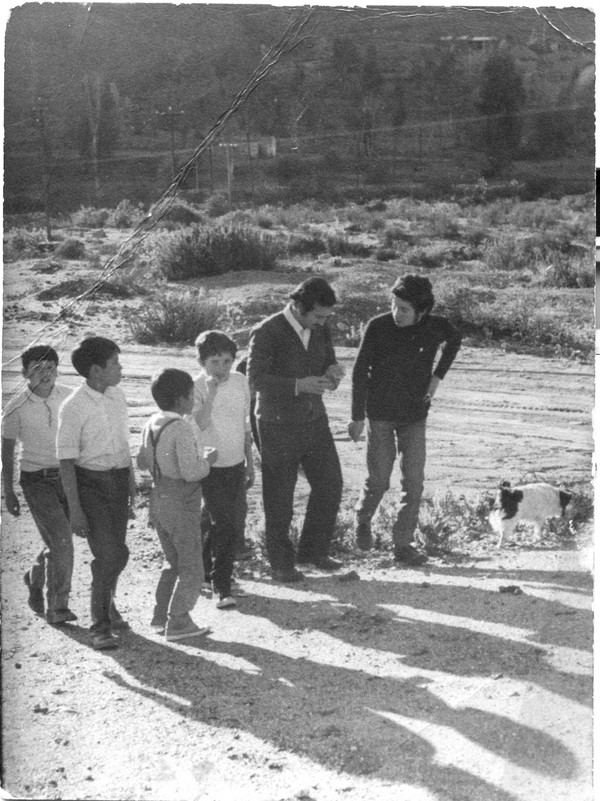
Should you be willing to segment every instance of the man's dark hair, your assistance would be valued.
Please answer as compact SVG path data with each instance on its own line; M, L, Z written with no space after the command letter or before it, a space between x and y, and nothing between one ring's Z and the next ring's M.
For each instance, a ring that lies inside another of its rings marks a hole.
M78 373L87 379L93 366L96 365L105 369L107 360L117 353L120 353L120 347L113 341L103 337L94 336L84 339L74 350L71 355L71 359L73 366Z
M303 313L311 312L317 305L323 307L331 307L337 303L337 299L334 291L327 281L321 277L312 277L299 284L290 294L290 299L299 304Z
M237 353L237 346L234 340L222 331L216 330L203 331L196 339L195 343L198 353L200 361L203 362L210 357L219 355L226 352L230 353L234 360Z
M29 348L22 352L21 359L23 370L27 370L30 364L45 361L49 361L58 366L59 358L57 352L51 347L47 345L37 345Z
M172 411L176 405L179 398L184 398L188 397L194 386L193 378L189 373L175 368L165 368L155 375L152 380L151 389L151 393L159 409L166 411Z

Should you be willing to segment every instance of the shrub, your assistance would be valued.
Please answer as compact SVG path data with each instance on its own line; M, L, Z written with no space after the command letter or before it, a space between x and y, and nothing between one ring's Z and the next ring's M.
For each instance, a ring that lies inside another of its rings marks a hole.
M591 259L582 256L574 258L568 256L564 254L556 254L545 274L545 283L549 286L560 288L590 288L595 286L595 267Z
M231 206L228 197L222 194L217 194L210 199L207 212L209 217L214 218L222 216L231 210Z
M180 201L176 201L170 206L161 219L184 226L188 226L201 221L202 215L200 211L191 207L187 203Z
M139 309L134 311L130 310L126 313L126 320L135 341L141 344L191 344L200 333L217 327L221 309L218 303L211 301L205 296L190 292L183 293L168 292L149 304L145 304Z
M380 248L376 253L376 257L377 261L386 262L395 259L398 255L396 251L392 249L386 248Z
M407 257L410 263L418 267L429 268L438 268L444 266L449 260L451 256L451 252L443 245L432 245L413 249Z
M290 255L307 255L316 256L327 251L327 246L319 234L313 234L312 237L292 237L288 245L288 251Z
M3 238L4 248L4 260L9 261L21 258L33 257L39 255L41 243L46 241L46 234L41 230L30 230L23 228L15 228L5 233Z
M107 220L107 224L111 226L119 229L132 227L140 222L144 218L145 214L142 204L134 205L129 199L123 199L110 214Z
M276 243L259 233L240 228L205 230L197 225L185 231L167 234L159 244L157 256L157 268L169 280L181 280L225 273L231 271L254 270L262 271L274 269L280 249Z
M85 254L85 246L82 241L74 238L69 238L60 243L55 251L57 256L70 260L79 260L84 258Z
M348 256L367 257L371 255L374 247L357 242L352 242L342 235L332 235L327 238L327 250L331 256Z
M106 209L97 209L90 207L82 207L80 209L72 214L72 223L76 226L84 228L99 228L104 226L110 215L110 212Z

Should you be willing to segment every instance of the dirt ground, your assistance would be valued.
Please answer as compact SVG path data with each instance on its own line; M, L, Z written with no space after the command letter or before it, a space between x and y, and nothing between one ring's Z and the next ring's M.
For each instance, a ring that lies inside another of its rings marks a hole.
M340 575L308 571L305 582L292 586L274 585L263 560L247 562L238 575L248 594L234 611L217 611L209 598L199 599L194 619L213 628L209 636L183 644L166 642L148 627L161 560L158 544L142 504L129 532L130 560L120 583L118 606L131 625L117 651L94 653L88 641L89 552L84 540L78 540L72 607L79 617L77 624L53 628L28 610L22 576L40 546L28 511L16 520L3 513L2 594L3 616L3 798L148 799L163 801L393 801L587 801L592 798L592 527L571 539L549 535L539 542L525 534L499 552L491 535L415 570L395 568L388 552L346 554ZM426 494L449 488L454 492L492 491L502 479L536 478L590 490L592 441L593 367L569 361L550 360L466 347L441 387L430 416ZM138 447L140 428L152 409L148 380L156 368L170 365L196 372L192 351L125 346L122 358L126 374L122 385L131 405L132 451ZM345 430L349 407L349 377L327 401L345 477L344 511L352 507L364 476L364 443L350 443ZM22 318L4 332L4 397L18 382L17 364L9 361L40 323ZM261 526L260 485L250 491L250 531L256 536ZM68 365L69 342L65 343L62 381L75 385L78 381ZM299 517L306 487L300 478L297 495ZM344 349L339 355L349 369L354 352ZM499 591L517 585L521 595Z

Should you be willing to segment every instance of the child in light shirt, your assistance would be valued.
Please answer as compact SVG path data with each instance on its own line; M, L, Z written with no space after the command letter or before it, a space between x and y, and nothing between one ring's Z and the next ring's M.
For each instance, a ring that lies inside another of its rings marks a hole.
M205 504L211 519L209 545L212 557L212 569L210 577L217 599L217 609L227 609L237 605L231 589L237 526L236 512L240 507L241 497L254 482L254 474L250 420L250 391L247 379L243 374L232 370L238 345L222 331L204 331L196 340L199 361L203 369L195 381L195 403L193 416L202 434L204 442L217 448L218 458L202 485Z

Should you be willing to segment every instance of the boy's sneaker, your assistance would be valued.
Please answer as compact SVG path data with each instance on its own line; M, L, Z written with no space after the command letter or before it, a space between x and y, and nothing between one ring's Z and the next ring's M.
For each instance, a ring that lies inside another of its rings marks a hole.
M238 605L234 597L230 596L221 596L219 600L216 605L216 608L221 609L233 608Z
M167 623L165 635L167 641L176 641L182 639L198 636L206 635L210 632L210 628L206 627L199 627L190 619L179 622L171 619Z
M100 631L92 634L92 647L96 650L107 650L119 648L119 642L117 637L109 631Z
M396 563L405 565L411 567L417 567L427 563L427 556L424 554L416 550L413 546L408 545L394 548L394 558Z
M43 592L40 588L33 587L31 583L31 577L28 570L24 575L24 582L29 591L28 604L31 610L35 612L35 614L43 616L45 610Z
M68 609L64 609L52 610L47 612L46 617L47 622L54 625L57 625L76 621L78 618L72 611Z

